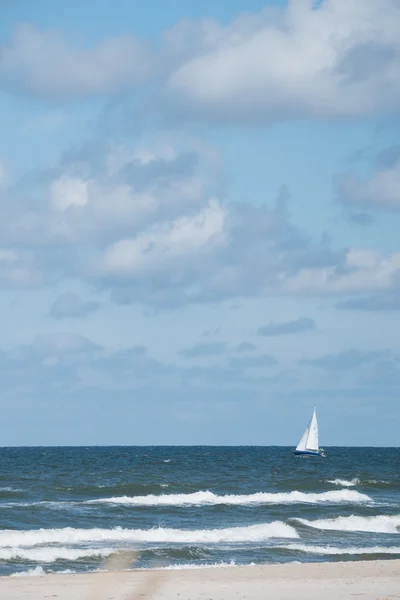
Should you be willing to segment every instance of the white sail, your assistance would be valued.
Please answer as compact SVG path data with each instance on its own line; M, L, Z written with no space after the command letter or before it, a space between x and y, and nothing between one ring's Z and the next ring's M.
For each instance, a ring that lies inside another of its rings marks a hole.
M305 451L307 447L307 443L309 432L309 427L307 427L303 435L296 448L296 451Z
M315 408L310 422L309 431L306 446L307 450L317 451L319 450L318 427Z
M296 451L319 451L318 428L315 408L312 417L309 424L296 448Z

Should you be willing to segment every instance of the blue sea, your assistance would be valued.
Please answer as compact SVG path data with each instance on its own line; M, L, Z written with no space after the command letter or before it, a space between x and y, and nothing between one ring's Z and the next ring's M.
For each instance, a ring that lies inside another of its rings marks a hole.
M138 551L137 558L128 565L133 568L185 568L228 565L400 558L400 448L326 448L327 458L306 458L293 456L293 448L275 447L46 447L40 448L0 448L0 575L91 571L107 568L107 560L119 553Z

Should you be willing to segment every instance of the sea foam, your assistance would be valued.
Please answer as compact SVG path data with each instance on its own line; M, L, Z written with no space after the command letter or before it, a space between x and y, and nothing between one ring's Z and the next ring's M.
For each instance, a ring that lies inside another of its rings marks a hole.
M0 548L0 560L5 561L11 561L22 560L31 562L52 563L59 560L70 561L76 561L84 558L97 557L104 558L119 551L114 548L92 548L80 549L57 546L55 547L46 547L24 548L19 547L13 548Z
M348 480L339 478L332 480L328 480L328 483L339 486L344 487L353 487L360 484L360 480L357 478L353 478L352 480Z
M400 547L386 547L382 546L376 547L345 547L323 546L296 544L289 544L281 547L290 550L306 553L325 555L355 555L378 554L382 555L389 554L395 554L400 555Z
M219 495L209 491L202 491L186 494L169 494L138 496L124 496L94 499L86 501L87 504L102 504L107 503L137 506L188 506L193 505L197 506L218 505L260 505L264 504L329 503L362 503L373 502L370 497L354 490L344 489L317 493L308 493L297 491L274 493L261 492L244 495Z
M149 529L124 529L119 527L112 529L76 529L72 528L32 530L22 531L4 530L0 531L0 548L31 547L46 544L75 544L104 542L109 543L121 542L146 543L182 543L257 542L267 540L271 538L299 538L298 534L293 527L280 521L247 526L218 529L190 530L166 528L161 527Z
M363 532L386 533L393 534L400 533L400 515L381 515L365 517L361 516L352 515L347 517L342 516L334 518L328 519L308 520L300 518L294 520L306 526L321 530L328 530L358 532Z
M10 577L29 576L44 576L46 573L42 566L37 566L34 568L30 569L26 571L22 571L14 573L11 574Z

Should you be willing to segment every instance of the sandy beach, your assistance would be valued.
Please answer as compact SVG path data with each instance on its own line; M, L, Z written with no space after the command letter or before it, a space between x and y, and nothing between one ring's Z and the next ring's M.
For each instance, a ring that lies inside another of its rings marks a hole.
M150 598L168 600L263 600L267 599L276 600L342 600L360 598L364 600L400 600L400 560L378 561L306 564L270 565L266 566L165 571L161 570L147 571L140 570L127 572L60 575L46 575L38 577L0 577L0 599L5 600L39 600L53 598L60 600L131 600L135 598Z

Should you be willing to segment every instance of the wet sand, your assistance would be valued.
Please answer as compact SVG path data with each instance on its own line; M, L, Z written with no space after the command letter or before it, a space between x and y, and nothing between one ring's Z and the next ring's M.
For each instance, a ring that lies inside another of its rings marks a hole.
M159 600L345 600L400 600L400 560L331 563L271 565L250 567L216 568L184 570L162 570L75 574L46 575L37 577L0 577L0 600L39 600L53 598L60 600L127 600L153 598Z

